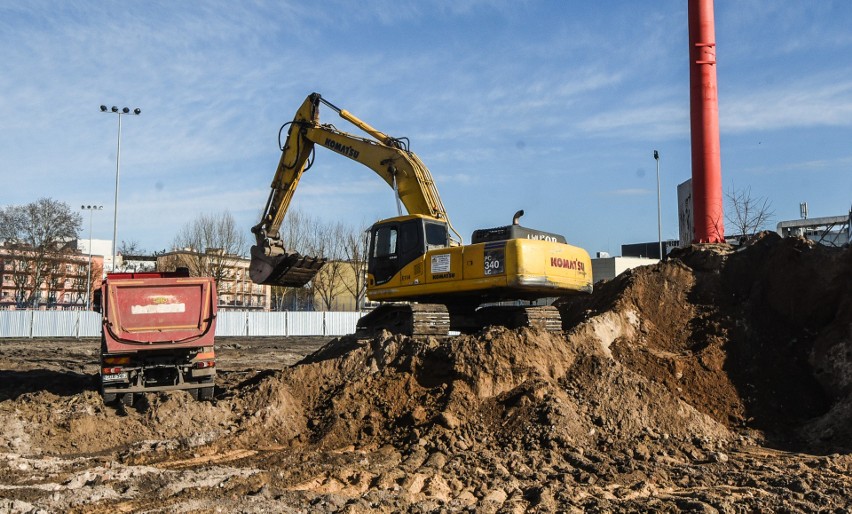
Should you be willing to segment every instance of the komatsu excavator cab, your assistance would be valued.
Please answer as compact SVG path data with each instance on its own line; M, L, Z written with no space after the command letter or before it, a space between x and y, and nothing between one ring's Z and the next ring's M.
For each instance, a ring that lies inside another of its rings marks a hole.
M368 270L374 281L371 285L381 285L387 282L405 266L423 255L426 251L451 246L447 222L421 215L411 215L384 220L373 225L370 231Z

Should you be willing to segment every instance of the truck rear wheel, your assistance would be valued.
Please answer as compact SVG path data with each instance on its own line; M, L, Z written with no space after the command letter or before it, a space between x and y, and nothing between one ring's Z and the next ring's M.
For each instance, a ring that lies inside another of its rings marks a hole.
M101 395L102 393L103 402L106 404L114 403L117 399L117 394L115 393L103 393L102 391Z
M134 399L134 394L132 393L124 393L121 397L121 403L128 407L133 405Z

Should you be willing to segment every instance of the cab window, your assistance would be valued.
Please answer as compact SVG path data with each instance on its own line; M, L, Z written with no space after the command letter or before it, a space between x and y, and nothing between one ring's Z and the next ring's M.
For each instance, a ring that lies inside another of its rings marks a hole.
M448 233L447 224L427 223L425 225L426 242L428 248L433 248L438 247L442 248L448 246Z
M413 252L422 253L422 248L418 248L422 245L422 239L420 236L421 224L417 221L410 221L400 225L399 230L399 254L404 255Z
M375 240L375 244L373 253L373 257L385 257L397 254L397 243L398 233L396 227L381 227L376 231Z

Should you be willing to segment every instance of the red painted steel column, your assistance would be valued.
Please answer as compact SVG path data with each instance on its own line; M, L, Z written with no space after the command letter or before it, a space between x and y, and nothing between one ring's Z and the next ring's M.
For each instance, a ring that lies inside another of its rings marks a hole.
M690 66L691 141L692 145L692 180L694 211L694 243L724 242L724 221L718 110L715 33L713 0L689 0L688 7L689 27Z

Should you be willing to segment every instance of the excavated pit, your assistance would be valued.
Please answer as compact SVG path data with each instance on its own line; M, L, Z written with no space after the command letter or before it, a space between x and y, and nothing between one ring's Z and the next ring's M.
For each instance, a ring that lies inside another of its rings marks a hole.
M766 234L744 247L708 246L684 249L658 265L636 269L597 287L593 296L559 300L565 334L493 328L472 336L414 339L386 333L371 339L341 338L330 341L293 366L263 367L270 354L257 349L256 360L223 371L214 402L194 403L186 393L148 395L128 410L103 406L93 387L96 350L75 354L39 372L19 354L0 353L0 456L0 511L63 510L86 512L128 511L357 512L508 512L694 510L709 512L846 510L852 503L852 252ZM220 363L235 355L221 342ZM252 353L252 342L246 342L239 355Z

